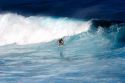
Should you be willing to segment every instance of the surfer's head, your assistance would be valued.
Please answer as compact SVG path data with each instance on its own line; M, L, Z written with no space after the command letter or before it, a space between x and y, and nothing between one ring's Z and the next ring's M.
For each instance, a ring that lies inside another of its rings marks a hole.
M65 44L64 43L64 40L62 38L58 40L58 44L61 45Z

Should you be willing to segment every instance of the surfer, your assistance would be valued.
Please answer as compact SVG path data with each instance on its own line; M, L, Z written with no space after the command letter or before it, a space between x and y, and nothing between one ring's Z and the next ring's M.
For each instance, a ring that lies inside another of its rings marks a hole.
M59 46L63 46L64 45L64 41L62 37L61 39L58 40L58 44Z
M63 58L64 58L63 52L63 48L64 42L63 38L62 38L57 41L58 43L60 53L60 57Z

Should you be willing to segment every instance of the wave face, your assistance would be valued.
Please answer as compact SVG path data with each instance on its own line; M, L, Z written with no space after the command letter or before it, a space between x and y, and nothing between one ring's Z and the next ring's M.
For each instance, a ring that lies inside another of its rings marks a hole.
M25 17L20 15L14 14L10 14L11 13L7 14L1 14L0 17L0 45L4 45L11 44L15 43L19 45L30 44L36 43L47 42L64 37L65 36L69 36L81 33L82 32L88 31L91 25L91 22L89 21L77 21L71 20L67 18L56 18L40 16L33 16Z

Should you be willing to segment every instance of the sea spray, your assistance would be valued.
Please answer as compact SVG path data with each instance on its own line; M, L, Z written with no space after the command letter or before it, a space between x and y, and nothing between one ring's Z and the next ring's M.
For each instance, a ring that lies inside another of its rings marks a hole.
M53 40L56 39L66 36L70 36L72 35L79 34L79 33L88 31L91 25L91 21L82 21L74 20L67 18L56 18L41 16L32 16L26 17L16 14L8 13L6 14L1 14L0 17L0 45L4 45L11 44L15 43L19 45L31 44L35 43L48 42Z

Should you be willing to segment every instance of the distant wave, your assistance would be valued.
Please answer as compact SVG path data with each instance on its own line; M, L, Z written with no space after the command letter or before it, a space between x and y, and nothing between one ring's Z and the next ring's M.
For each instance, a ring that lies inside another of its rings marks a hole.
M79 34L79 33L88 31L91 25L91 21L82 21L74 20L67 18L56 18L40 16L33 16L25 17L17 14L7 13L5 14L0 14L0 45L4 45L16 43L16 44L21 45L37 43L44 42L48 42L53 40L56 39L66 36L70 36L72 35Z

